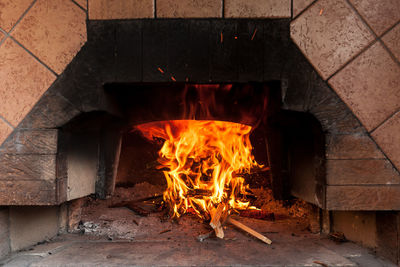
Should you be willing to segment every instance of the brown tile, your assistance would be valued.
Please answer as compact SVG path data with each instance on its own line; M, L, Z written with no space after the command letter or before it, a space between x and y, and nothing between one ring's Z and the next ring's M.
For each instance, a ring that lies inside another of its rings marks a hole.
M291 23L291 37L325 80L365 47L373 40L373 36L370 32L350 7L345 0L320 0Z
M29 7L33 0L0 0L0 27L8 33L22 15Z
M360 160L326 160L326 183L329 185L352 185L375 184L375 185L400 184L400 175L389 161L385 159L364 159Z
M394 61L380 43L377 42L332 78L328 82L360 120L369 132L397 110L400 108L400 67Z
M3 34L0 30L0 43L2 41L5 36L5 34Z
M154 17L154 0L143 0L139 1L135 0L89 0L89 19L97 20L116 19L121 19L144 18L150 18Z
M396 115L391 118L383 124L372 133L373 138L375 139L378 144L393 163L400 171L400 114L400 110Z
M400 24L397 25L397 26L384 35L382 39L383 41L391 51L398 60L400 61Z
M380 210L400 210L400 185L374 185L346 186L340 185L338 186L326 186L326 209L331 210L369 210L373 211Z
M79 4L79 5L85 9L87 9L87 5L88 1L86 0L75 0L75 2Z
M326 158L329 159L384 159L385 157L381 151L377 146L373 140L367 135L351 134L343 134L337 135L328 134L326 137Z
M249 18L247 17L256 18L272 18L291 17L291 0L245 0L247 1L239 0L225 0L224 12L225 17L244 18Z
M13 130L9 125L0 118L0 147L2 144L10 134Z
M297 16L298 14L304 10L307 6L311 4L314 0L293 0L293 17Z
M174 0L157 0L157 17L172 18L193 18L212 17L217 18L222 16L222 0L182 0L178 1Z
M19 46L9 37L2 45L0 49L0 115L10 122L14 127L23 119L40 97L48 88L55 79L55 76L24 50Z
M378 36L399 21L400 17L400 0L349 0L355 7L361 15L367 22Z
M29 12L18 25L12 35L24 46L53 70L58 73L62 72L67 64L69 64L86 40L86 15L84 11L70 1L60 0L54 0L50 1L44 0L38 0Z

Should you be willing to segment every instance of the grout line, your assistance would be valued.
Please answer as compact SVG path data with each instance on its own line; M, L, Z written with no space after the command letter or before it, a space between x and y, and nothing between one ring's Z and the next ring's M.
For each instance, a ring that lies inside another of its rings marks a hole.
M337 74L351 63L358 57L371 47L380 40L376 39L373 39L368 45L362 49L352 57L345 63L341 66L332 74L326 78L326 81L329 81L331 78Z
M399 65L400 65L400 61L396 58L390 49L384 43L381 38L388 32L396 26L400 21L399 21L396 23L382 34L379 36L376 34L372 28L368 23L366 19L364 19L364 18L353 5L350 1L351 0L346 0L347 4L348 3L351 8L366 26L367 26L368 30L372 33L376 40L378 40L380 43L389 54L395 62Z
M380 123L375 127L368 132L371 133L378 129L378 128L384 124L389 120L391 119L399 113L400 115L400 109L397 110L392 114L388 116L385 120Z
M350 1L351 0L346 0L347 3L357 16L365 25L367 28L372 34L375 38L376 39L378 39L378 37L377 35L372 28L364 18L358 11L355 7Z
M400 66L400 62L389 48L384 42L384 41L380 39L378 40L383 47L389 54L390 56L394 61L396 63Z
M0 39L0 46L3 44L8 37L8 35L6 31L5 31L1 28L0 27L0 32L4 34L3 38Z
M225 18L225 14L224 16L225 10L225 0L221 0L222 2L221 1L222 6L221 10L222 14L221 13L221 18Z
M9 126L14 130L15 130L15 127L2 116L0 114L0 120L7 124Z
M291 0L291 4L290 2L291 6L291 16L290 17L292 21L293 19L293 0Z
M304 13L319 1L317 0L315 0L305 8L298 14L292 18L292 21L296 19Z
M154 0L154 10L153 14L155 19L157 18L157 0Z
M86 9L79 4L73 0L71 0L72 2L73 3L86 13L87 11L88 10L84 10Z
M397 26L400 25L400 20L398 21L394 24L394 25L390 27L379 36L379 39L383 39L381 38Z
M21 16L13 26L9 32L8 31L8 35L10 35L12 31L13 32L16 27L22 20L31 9L37 1L38 0L33 0L33 1L30 5L24 12Z
M14 38L15 37L9 36L10 40L11 39L27 52L33 57L41 64L51 72L57 77L60 76L54 71L47 65L36 56L30 51Z

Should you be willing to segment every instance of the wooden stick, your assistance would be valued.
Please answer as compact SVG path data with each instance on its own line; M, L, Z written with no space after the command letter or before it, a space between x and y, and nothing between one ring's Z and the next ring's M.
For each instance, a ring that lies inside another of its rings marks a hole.
M261 234L245 225L229 217L228 216L227 221L236 227L246 232L255 237L268 244L271 244L272 242L270 239Z
M223 239L224 237L224 233L220 219L224 212L225 206L225 204L220 202L216 210L213 212L212 217L210 224L210 226L214 229L215 233L218 238Z

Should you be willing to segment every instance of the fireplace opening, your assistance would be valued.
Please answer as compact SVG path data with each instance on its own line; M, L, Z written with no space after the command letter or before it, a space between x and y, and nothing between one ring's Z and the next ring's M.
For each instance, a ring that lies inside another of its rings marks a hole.
M282 110L281 84L278 80L265 83L232 83L210 84L170 83L105 84L105 91L116 112L112 115L104 112L91 112L74 119L62 128L59 143L61 151L59 161L66 166L68 178L68 199L77 199L70 207L70 231L131 240L152 238L165 230L169 239L174 238L182 223L185 234L203 241L212 232L221 237L231 238L232 230L226 230L226 220L241 221L251 228L259 229L276 224L282 234L294 231L319 232L321 227L318 208L310 204L316 201L323 180L324 152L324 137L322 129L317 120L308 114ZM221 225L215 230L209 225L218 209L225 211L218 221ZM174 181L172 172L183 159L186 169L181 168ZM165 148L166 140L171 141L169 151L161 155L160 150ZM177 156L178 146L185 146L189 150ZM194 132L197 140L182 140ZM90 197L81 198L91 192L96 192Z

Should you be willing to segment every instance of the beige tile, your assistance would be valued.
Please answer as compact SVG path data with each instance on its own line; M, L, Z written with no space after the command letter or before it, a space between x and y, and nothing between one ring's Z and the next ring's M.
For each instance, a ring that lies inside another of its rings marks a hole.
M298 15L301 12L309 5L315 0L293 0L293 15L294 17Z
M383 124L372 133L372 136L385 153L397 168L400 170L400 116L400 112L396 112L398 113Z
M398 24L398 25L386 34L384 35L382 39L383 41L395 56L400 62L400 24Z
M178 1L174 0L157 0L157 17L170 18L193 18L212 17L216 18L222 16L222 0L182 0Z
M24 46L53 70L58 73L62 72L67 64L69 64L86 40L86 16L85 12L70 1L60 0L38 0L29 12L18 25L12 35Z
M349 0L355 7L361 15L367 22L378 36L380 35L390 27L400 20L400 0Z
M143 0L139 1L135 0L89 0L89 19L95 20L118 19L144 18L150 18L154 17L154 0Z
M320 0L291 23L291 37L325 80L365 47L373 40L373 36L351 8L344 0Z
M75 0L75 2L79 4L79 5L85 9L87 9L87 0Z
M2 144L13 130L4 120L0 118L0 147Z
M8 33L22 15L29 7L33 0L0 0L0 27Z
M48 88L56 78L53 74L19 46L9 37L0 48L0 115L10 122L15 127L23 119L40 97Z
M224 12L225 17L242 18L249 18L247 17L256 18L276 18L291 17L291 0L245 0L247 1L239 0L225 0Z
M369 131L375 128L389 116L400 108L400 67L390 56L380 43L377 42L332 78L328 82L338 94L351 109Z

